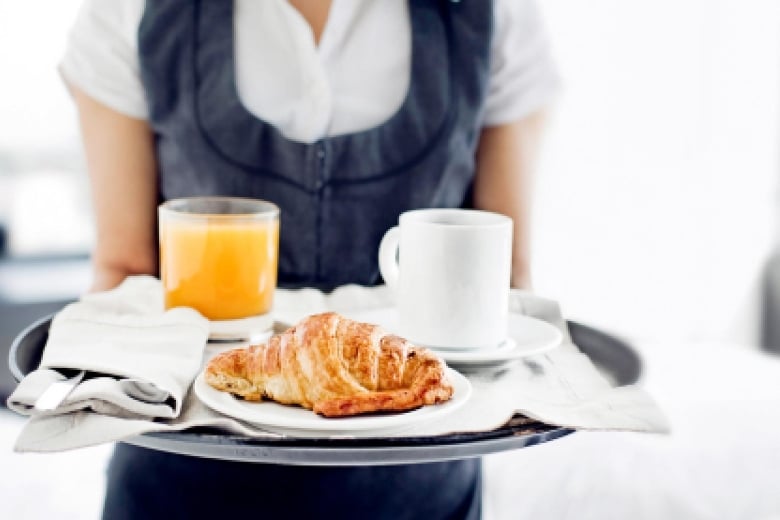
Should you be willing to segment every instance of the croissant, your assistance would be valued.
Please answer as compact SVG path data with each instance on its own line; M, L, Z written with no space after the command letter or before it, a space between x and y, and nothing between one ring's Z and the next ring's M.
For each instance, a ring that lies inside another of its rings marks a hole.
M258 401L265 397L284 404L296 404L328 417L347 416L380 411L403 411L446 401L453 395L453 388L446 376L446 364L427 349L414 346L403 338L389 334L379 326L355 321L331 312L307 317L290 329L271 337L267 343L226 351L214 357L205 369L205 381L216 389L229 392L250 401Z

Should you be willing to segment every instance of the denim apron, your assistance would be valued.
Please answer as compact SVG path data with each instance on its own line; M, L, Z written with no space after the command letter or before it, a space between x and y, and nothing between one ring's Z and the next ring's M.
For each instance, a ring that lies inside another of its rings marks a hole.
M368 130L326 138L310 144L288 140L276 128L253 115L241 104L235 84L233 2L229 0L147 0L138 35L141 75L148 101L160 172L159 199L205 195L241 196L271 200L281 208L279 283L280 287L316 287L327 291L345 283L378 284L377 251L380 238L404 210L426 207L458 207L466 204L475 169L475 154L489 75L493 3L489 0L410 0L412 51L410 86L401 107L385 122ZM243 515L292 518L480 518L480 461L474 460L395 466L323 468L240 463L180 456L119 444L109 467L109 483L104 514L106 519Z

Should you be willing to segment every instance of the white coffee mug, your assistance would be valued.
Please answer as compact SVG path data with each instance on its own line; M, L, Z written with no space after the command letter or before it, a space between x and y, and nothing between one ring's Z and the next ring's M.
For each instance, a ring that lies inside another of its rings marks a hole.
M512 221L509 217L485 211L454 209L424 209L405 212L399 217L399 225L388 230L381 241L379 251L379 267L386 284L395 290L399 315L399 334L419 345L442 349L476 349L496 347L506 340L512 245Z

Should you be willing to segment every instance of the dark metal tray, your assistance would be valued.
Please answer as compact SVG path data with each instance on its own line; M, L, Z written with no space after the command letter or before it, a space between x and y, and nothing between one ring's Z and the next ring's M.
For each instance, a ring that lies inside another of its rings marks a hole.
M240 461L297 465L380 465L431 462L476 457L502 451L521 448L549 441L570 434L573 430L548 425L520 416L494 431L426 437L352 439L259 439L227 434L204 428L196 428L181 432L150 433L134 437L124 442L144 447L187 455ZM636 382L641 374L641 360L634 350L625 342L603 332L575 322L568 322L570 333L574 342L615 385L624 385ZM12 345L9 355L9 367L17 382L38 366L45 345L52 316L47 316L32 324L18 335Z

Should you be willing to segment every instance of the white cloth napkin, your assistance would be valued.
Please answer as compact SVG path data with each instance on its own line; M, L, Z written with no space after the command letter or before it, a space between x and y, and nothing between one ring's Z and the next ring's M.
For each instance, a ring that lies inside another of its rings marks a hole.
M199 370L209 331L209 322L193 309L177 308L164 313L158 280L154 278L142 276L129 279L114 290L85 296L80 301L67 306L54 317L39 369L26 376L8 400L8 407L22 414L35 415L59 415L85 410L119 417L174 418L180 414L185 395ZM64 378L59 369L86 370L88 375L69 395L56 410L41 413L32 405L51 384Z
M381 436L431 436L457 432L488 431L504 425L515 413L522 413L549 424L581 429L650 432L667 432L668 424L663 414L646 392L636 386L613 388L591 362L570 340L557 303L526 292L512 290L510 310L545 320L561 328L566 338L560 347L516 365L500 374L469 374L473 394L467 403L456 412L432 423L423 423L399 432L389 432ZM21 432L15 446L15 451L58 451L121 440L131 440L134 436L153 431L178 431L197 426L211 426L232 433L259 438L279 437L276 433L212 412L189 391L177 418L153 420L117 417L83 409L63 414L31 417ZM327 310L343 312L384 307L392 305L392 296L386 287L369 288L352 285L341 287L329 294L312 289L276 291L273 316L277 321L293 323L310 314ZM204 362L219 349L226 347L208 345L205 352Z

